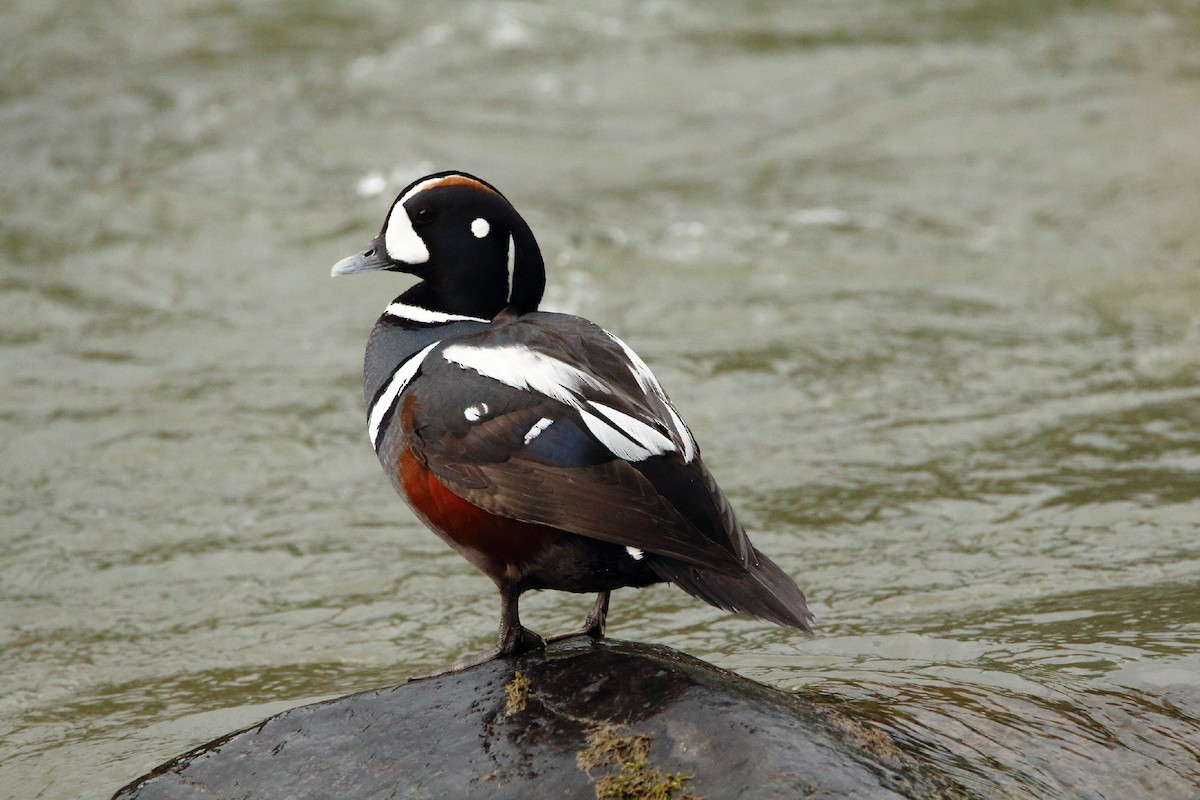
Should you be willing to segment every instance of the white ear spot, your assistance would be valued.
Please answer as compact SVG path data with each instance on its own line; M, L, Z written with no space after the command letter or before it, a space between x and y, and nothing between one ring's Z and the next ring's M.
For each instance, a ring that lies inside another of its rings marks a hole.
M467 407L463 412L465 418L469 421L473 422L477 421L489 412L489 406L485 403L479 403L479 404Z
M476 218L471 224L471 233L477 238L482 238L486 237L490 230L490 225L486 219L482 218Z

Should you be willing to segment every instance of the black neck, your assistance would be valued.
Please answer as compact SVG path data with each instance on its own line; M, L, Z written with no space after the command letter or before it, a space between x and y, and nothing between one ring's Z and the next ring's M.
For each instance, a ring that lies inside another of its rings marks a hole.
M481 286L469 290L465 287L438 287L427 281L423 281L410 288L398 297L396 301L409 305L447 314L491 319L507 305L506 299L507 287L496 286L485 292Z
M530 233L524 247L514 234L516 242L516 255L513 268L513 286L509 288L507 271L468 275L442 274L436 282L430 279L423 280L411 287L397 298L399 302L436 312L489 319L508 307L517 313L529 313L537 310L543 293L545 279L543 262L536 242Z

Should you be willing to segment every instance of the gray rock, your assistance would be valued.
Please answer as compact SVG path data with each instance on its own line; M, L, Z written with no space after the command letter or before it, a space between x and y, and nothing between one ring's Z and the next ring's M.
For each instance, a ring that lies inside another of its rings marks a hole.
M640 798L884 798L962 798L966 792L901 749L887 736L819 702L761 685L665 647L609 640L597 643L581 638L555 643L544 651L487 663L459 672L292 709L180 756L118 791L113 800L361 798Z

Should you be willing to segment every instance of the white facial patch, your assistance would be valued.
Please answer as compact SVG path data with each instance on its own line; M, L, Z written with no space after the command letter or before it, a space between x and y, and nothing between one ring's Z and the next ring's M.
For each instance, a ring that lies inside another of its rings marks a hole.
M402 201L397 201L389 215L385 228L384 245L388 256L393 260L408 264L421 264L429 261L430 255L424 240L416 233Z
M489 412L489 406L485 403L479 403L479 404L467 407L463 412L465 418L469 421L473 422L477 421Z
M490 225L486 219L482 218L475 218L471 224L471 231L474 236L481 239L487 236L490 230Z
M378 450L382 422L398 401L399 395L415 375L421 364L430 351L440 343L435 341L402 363L392 375L383 391L370 409L368 417L368 434L373 447Z
M442 182L451 176L440 176L422 181L414 186L396 201L389 215L385 229L384 243L388 256L395 260L410 264L419 264L427 262L429 258L429 252L424 242L414 230L405 208L405 203L418 194Z

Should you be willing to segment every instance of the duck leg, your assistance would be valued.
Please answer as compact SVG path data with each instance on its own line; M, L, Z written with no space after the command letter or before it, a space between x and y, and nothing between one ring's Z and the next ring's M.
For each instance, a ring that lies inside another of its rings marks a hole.
M451 665L420 676L409 677L409 681L417 680L455 673L497 658L515 656L533 650L545 647L546 641L539 635L520 625L518 609L519 591L501 588L501 619L497 646L468 657ZM600 624L603 629L603 615Z
M606 625L606 619L609 608L611 591L604 591L599 593L597 599L581 627L567 632L549 637L546 641L551 642L581 635L585 635L595 640L603 638Z
M545 648L546 641L541 636L520 625L518 609L519 591L501 588L502 609L498 645L493 656L513 656L536 649Z

